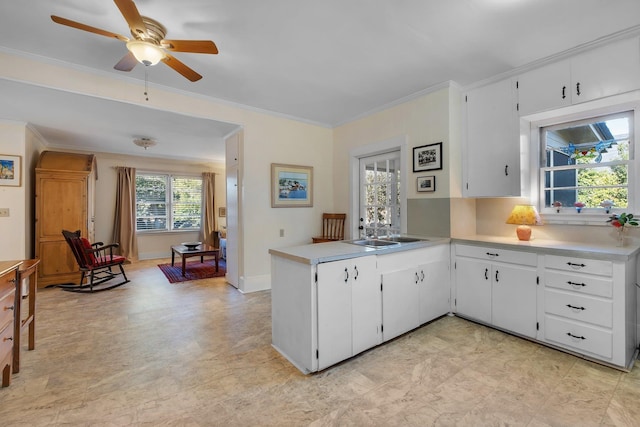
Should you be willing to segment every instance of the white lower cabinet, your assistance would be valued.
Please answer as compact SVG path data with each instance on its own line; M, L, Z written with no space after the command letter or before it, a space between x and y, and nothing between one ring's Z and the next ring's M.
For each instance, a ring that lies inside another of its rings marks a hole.
M376 269L376 256L367 256L348 260L318 264L317 269L318 278L317 289L318 313L318 368L323 369L381 343L381 321L379 280Z
M635 275L636 271L635 261L616 261L554 255L544 255L544 310L541 316L544 342L617 366L629 368L633 362L637 345L635 333L636 315L635 305L636 297Z
M457 314L532 338L536 337L536 297L538 277L537 272L537 257L536 253L521 252L492 247L456 245L455 273L456 277L456 287L455 310Z
M407 252L378 256L378 268L381 274L382 292L382 308L383 340L387 341L413 329L429 321L448 313L450 309L449 249L445 244Z
M454 311L459 315L510 332L614 366L627 369L633 364L637 347L636 326L636 256L630 256L628 260L598 259L571 256L574 251L555 250L549 255L544 247L529 247L527 251L504 249L505 245L493 246L489 244L482 246L455 244L455 288Z

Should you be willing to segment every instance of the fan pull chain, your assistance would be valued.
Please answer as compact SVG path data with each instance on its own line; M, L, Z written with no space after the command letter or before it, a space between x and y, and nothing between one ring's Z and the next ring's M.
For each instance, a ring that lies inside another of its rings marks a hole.
M147 101L149 100L148 95L148 75L147 66L145 66L145 89L144 94L146 98L146 102Z

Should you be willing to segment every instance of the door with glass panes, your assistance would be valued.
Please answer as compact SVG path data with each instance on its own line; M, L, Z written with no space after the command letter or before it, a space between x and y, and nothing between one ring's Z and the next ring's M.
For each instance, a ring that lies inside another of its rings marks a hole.
M400 151L391 152L368 157L360 158L360 200L359 231L360 237L377 237L400 233L401 229L400 214L400 189L401 181L400 158Z

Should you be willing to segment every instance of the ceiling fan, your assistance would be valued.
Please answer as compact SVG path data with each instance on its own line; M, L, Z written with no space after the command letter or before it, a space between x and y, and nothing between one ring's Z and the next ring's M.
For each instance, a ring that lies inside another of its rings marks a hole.
M166 51L211 54L217 54L218 50L214 42L207 40L175 40L165 39L166 29L162 24L148 17L141 16L133 0L113 0L127 22L133 38L128 38L124 36L54 15L50 16L55 23L116 39L125 42L129 52L113 67L118 70L127 72L132 70L139 61L146 66L156 65L160 60L192 82L199 80L202 76Z

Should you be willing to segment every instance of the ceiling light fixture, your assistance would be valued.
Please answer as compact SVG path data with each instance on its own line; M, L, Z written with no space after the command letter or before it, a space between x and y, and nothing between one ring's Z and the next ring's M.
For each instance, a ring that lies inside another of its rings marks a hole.
M141 138L137 138L133 140L134 144L145 149L146 150L150 147L157 145L156 141L150 138L143 137Z
M165 57L164 51L158 46L149 42L138 40L134 40L127 42L126 47L135 57L138 61L146 66L151 66L155 65Z

